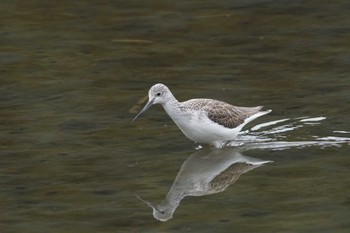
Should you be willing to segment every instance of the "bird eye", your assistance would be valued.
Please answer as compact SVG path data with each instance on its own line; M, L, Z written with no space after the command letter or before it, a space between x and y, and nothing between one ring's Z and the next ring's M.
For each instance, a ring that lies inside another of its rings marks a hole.
M156 95L156 96L160 96L161 94L159 91Z

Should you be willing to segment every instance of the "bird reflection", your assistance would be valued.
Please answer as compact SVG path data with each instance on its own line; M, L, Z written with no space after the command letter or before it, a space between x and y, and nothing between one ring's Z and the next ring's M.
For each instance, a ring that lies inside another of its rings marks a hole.
M145 203L153 209L153 215L157 220L164 221L170 220L183 198L187 196L202 196L217 193L224 191L227 187L236 182L240 175L272 161L266 161L242 155L236 148L227 148L222 150L200 150L192 155L184 162L164 200L157 204L148 201L143 199L137 195L138 199Z

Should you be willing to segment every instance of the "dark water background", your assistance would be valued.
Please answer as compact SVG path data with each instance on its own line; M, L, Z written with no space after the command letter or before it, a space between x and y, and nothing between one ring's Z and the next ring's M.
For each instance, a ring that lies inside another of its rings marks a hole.
M265 1L261 0L213 1L11 1L0 2L0 232L214 232L350 232L350 159L349 155L350 77L350 2L345 0L333 1ZM149 87L158 81L167 84L179 100L201 97L215 98L237 105L245 106L264 105L274 112L258 120L254 124L290 118L289 123L299 126L272 138L289 142L318 141L314 145L250 150L245 155L275 162L246 173L234 184L221 193L202 197L185 197L171 220L163 223L154 219L150 208L135 198L135 193L156 203L162 200L171 186L183 162L196 151L193 143L184 137L159 106L153 107L135 123L130 124L138 108L134 106L147 92ZM312 124L300 124L299 117L326 117ZM336 142L325 147L321 140L328 140Z

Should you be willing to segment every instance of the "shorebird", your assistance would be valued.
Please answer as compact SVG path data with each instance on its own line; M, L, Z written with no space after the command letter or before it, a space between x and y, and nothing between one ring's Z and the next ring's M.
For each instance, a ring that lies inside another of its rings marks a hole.
M241 130L243 126L255 119L271 112L271 110L261 111L262 106L250 107L238 107L218 100L201 98L188 100L180 103L174 96L167 86L159 83L152 86L149 90L148 95L149 99L147 103L139 113L135 117L132 122L134 122L137 118L154 104L161 104L170 117L180 129L186 137L195 142L200 143L208 144L218 148L225 146L228 142L233 141Z

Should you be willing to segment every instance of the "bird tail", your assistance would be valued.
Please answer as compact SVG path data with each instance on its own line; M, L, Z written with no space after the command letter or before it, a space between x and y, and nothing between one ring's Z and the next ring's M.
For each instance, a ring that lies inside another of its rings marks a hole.
M257 118L267 114L271 112L273 110L266 110L262 111L257 111L257 112L246 119L245 118L244 124L246 124L256 119ZM259 106L259 110L263 107Z

